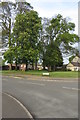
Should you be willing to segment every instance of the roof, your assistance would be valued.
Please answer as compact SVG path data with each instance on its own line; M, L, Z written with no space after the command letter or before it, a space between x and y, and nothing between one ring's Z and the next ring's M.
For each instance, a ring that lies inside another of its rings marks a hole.
M71 62L71 64L75 66L80 67L80 63L76 62Z
M73 67L75 66L71 63L70 63L66 66L69 67Z
M74 62L72 63L76 62L80 63L80 57L76 56L77 57L73 58L74 59L70 62Z
M73 65L73 66L80 67L80 57L76 56L77 57L73 58L74 59L70 62L72 63L70 63L66 66L70 66L69 67Z

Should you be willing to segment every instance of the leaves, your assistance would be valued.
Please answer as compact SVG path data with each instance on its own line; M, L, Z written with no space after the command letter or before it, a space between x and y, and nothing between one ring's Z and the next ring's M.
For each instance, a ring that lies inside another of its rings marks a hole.
M29 11L24 14L19 14L17 15L15 20L16 20L15 24L14 25L13 32L13 36L12 41L14 45L13 47L16 51L16 59L20 57L20 59L19 63L26 63L26 61L29 62L34 61L35 63L35 61L38 57L38 53L39 53L37 45L38 45L39 30L41 29L41 18L38 17L38 13L36 11L30 10L32 11Z

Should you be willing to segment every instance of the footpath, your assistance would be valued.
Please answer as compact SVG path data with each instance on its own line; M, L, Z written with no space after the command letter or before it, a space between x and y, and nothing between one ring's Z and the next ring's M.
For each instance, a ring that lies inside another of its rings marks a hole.
M21 104L23 103L21 103L16 99L12 97L7 94L4 94L3 92L2 97L2 118L31 118L31 120L32 120L32 117L28 110Z

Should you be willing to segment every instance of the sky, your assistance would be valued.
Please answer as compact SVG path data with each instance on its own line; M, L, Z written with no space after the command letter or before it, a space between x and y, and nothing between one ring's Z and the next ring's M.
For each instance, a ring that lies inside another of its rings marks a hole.
M78 3L80 0L27 0L25 1L31 4L32 7L33 5L34 10L37 11L40 17L46 17L50 18L56 16L54 15L61 14L64 18L67 17L68 17L71 22L75 23L75 29L74 33L78 34ZM65 64L68 63L68 58L67 58L65 59L64 60ZM19 1L19 2L22 1L24 0L16 0ZM13 3L15 0L11 0Z

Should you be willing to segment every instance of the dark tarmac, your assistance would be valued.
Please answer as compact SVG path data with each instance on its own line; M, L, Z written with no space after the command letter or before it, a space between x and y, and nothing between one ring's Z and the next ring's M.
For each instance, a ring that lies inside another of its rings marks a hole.
M15 100L11 97L6 94L2 94L2 107L3 105L2 109L3 107L2 114L3 118L30 118L29 114L27 112L23 107L24 106L20 106L22 105L20 104Z

